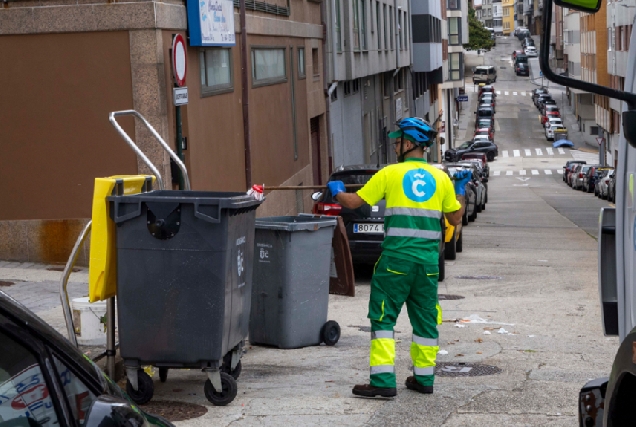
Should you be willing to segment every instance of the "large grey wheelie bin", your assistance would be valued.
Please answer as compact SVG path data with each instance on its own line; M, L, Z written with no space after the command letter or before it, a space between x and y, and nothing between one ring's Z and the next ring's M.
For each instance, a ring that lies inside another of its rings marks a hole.
M111 217L117 225L117 306L120 350L129 380L127 391L138 404L151 399L153 390L152 379L140 368L144 365L158 366L161 380L165 381L168 368L190 368L206 370L209 378L205 385L205 396L215 405L225 405L234 399L237 389L235 380L240 372L240 359L243 343L248 333L253 259L255 210L262 203L243 193L232 193L197 191L167 191L163 190L131 195L108 196Z
M251 344L271 345L281 348L297 348L324 343L334 345L340 337L340 326L334 321L327 321L332 237L338 219L331 217L308 216L285 216L260 218L256 219L254 277L252 293L252 305L249 329L249 340Z

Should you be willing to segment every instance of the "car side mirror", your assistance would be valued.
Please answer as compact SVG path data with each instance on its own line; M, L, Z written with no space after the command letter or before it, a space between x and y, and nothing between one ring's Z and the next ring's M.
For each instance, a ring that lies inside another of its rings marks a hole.
M133 407L128 401L108 395L102 395L97 398L90 407L83 424L84 427L101 427L105 426L112 427L126 427L136 425L143 425L147 422L139 410Z
M319 191L320 192L314 192L311 196L311 197L313 201L318 201L322 197L323 193Z
M617 90L554 73L550 68L549 49L541 49L539 60L541 70L545 78L555 83L599 95L604 96L626 102L628 109L622 113L623 132L626 139L631 146L636 148L636 94ZM588 13L594 13L598 11L601 5L601 0L546 0L543 10L543 26L544 30L541 36L541 46L550 46L551 41L552 9L553 2L559 6Z

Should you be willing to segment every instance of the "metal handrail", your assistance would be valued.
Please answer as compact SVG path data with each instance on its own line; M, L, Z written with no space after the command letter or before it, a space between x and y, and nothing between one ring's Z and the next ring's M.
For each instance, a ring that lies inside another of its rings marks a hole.
M70 275L77 259L78 253L92 227L92 221L89 221L85 226L79 236L74 246L64 269L60 283L60 299L63 307L63 311L68 335L68 338L75 347L78 347L77 336L76 338L70 305L67 290L67 286Z
M185 190L191 190L191 188L187 170L184 163L168 145L159 134L142 115L135 110L123 110L121 111L111 112L109 115L109 122L113 125L120 135L128 144L142 159L146 164L156 175L158 183L160 189L164 189L163 181L160 174L157 169L123 129L115 119L118 116L123 116L132 115L138 118L150 131L168 153L178 166L182 173L184 178Z

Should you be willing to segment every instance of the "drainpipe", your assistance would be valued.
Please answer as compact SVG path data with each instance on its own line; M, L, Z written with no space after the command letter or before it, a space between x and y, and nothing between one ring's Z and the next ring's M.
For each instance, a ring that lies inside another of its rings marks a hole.
M333 170L333 154L334 150L331 129L330 110L331 96L333 92L337 87L338 83L334 81L327 90L326 109L326 121L328 157L328 174L330 175ZM324 80L323 84L327 82L329 77L334 77L335 75L335 43L332 36L331 39L331 50L330 67L332 71L330 76L328 74L327 61L323 61L323 70ZM332 15L328 15L325 2L321 2L321 20L322 24L326 30L332 31L332 26L327 24L327 20ZM327 31L324 31L323 48L323 53L326 52L326 48L328 44L328 40ZM335 7L335 0L331 0L332 12Z
M244 139L245 179L247 189L251 188L252 184L251 163L251 141L249 121L249 94L247 68L248 63L247 52L246 14L245 4L245 0L239 0L241 35L241 74L242 96L242 108Z

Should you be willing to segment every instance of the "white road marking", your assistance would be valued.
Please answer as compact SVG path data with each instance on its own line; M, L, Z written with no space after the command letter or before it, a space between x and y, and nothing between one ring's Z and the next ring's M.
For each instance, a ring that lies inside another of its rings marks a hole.
M532 175L539 175L539 171L537 170L533 170L531 171Z
M509 92L507 91L504 92L505 95L509 95Z
M520 157L520 150L513 150L514 157Z
M507 172L506 170L506 176L510 176L513 175L513 171L508 170Z
M517 92L513 92L513 94L515 97L518 93Z
M559 174L563 174L563 170L562 169L558 169L557 172Z
M546 150L548 155L552 156L553 155L554 155L553 149L551 147L547 147Z
M519 174L525 176L526 174L526 170L521 170L520 169Z
M517 179L523 182L525 182L529 180L531 178L521 178L517 177Z
M521 96L526 96L527 95L526 92L521 92Z
M493 174L495 176L499 176L501 171L494 171Z
M552 170L544 170L545 174L548 175L552 175Z
M564 149L559 147L558 149L558 153L562 155L566 154L565 153Z
M501 95L501 91L497 91L497 93L496 91L497 95Z
M526 157L527 156L531 156L531 150L529 149L524 149Z
M543 153L541 149L542 148L535 148L536 154L540 156L544 154Z
M502 152L502 157L506 158L509 157L508 152L509 151L505 150L503 151Z

